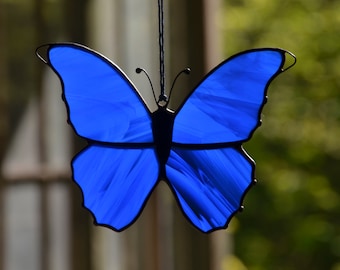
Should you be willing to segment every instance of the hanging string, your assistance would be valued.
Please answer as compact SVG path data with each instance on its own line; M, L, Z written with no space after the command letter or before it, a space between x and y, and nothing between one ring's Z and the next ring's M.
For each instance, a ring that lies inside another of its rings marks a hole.
M167 102L167 97L165 94L165 77L164 56L164 13L163 0L158 0L159 29L159 48L160 58L159 56L160 64L160 93L159 102Z

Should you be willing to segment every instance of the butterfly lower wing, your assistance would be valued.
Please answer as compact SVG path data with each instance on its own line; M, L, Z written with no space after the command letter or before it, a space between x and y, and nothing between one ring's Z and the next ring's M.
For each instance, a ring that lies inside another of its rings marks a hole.
M234 56L222 63L208 74L204 80L194 90L188 97L181 108L179 109L174 121L173 142L179 144L210 144L227 143L248 140L254 131L260 124L260 115L263 107L266 101L266 92L270 82L281 72L285 61L285 51L278 49L258 49L241 53Z
M254 175L254 163L245 153L241 148L230 148L196 150L192 150L177 148L172 149L168 160L166 166L167 177L170 185L184 213L192 224L197 228L203 232L209 232L218 229L225 228L231 218L241 207L242 201L245 194L253 182Z
M107 226L117 231L121 231L134 222L139 215L142 209L158 180L158 162L153 148L136 149L122 149L109 147L98 144L87 147L75 157L72 163L74 181L80 186L83 194L84 206L92 212L97 224Z
M135 143L141 143L152 142L152 134L150 114L144 102L133 85L118 67L103 56L83 46L74 44L54 44L48 46L47 53L47 62L59 76L62 82L63 88L63 96L68 107L69 119L77 134L88 139L105 142L124 143L132 142Z

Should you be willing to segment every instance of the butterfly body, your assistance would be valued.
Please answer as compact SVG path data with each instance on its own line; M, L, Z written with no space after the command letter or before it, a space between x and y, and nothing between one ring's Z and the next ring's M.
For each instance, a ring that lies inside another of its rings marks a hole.
M123 230L129 226L137 219L156 185L162 178L168 184L183 213L196 228L203 232L209 232L226 227L235 213L241 209L244 196L255 181L255 163L243 149L242 143L249 140L261 121L261 113L266 100L267 89L271 81L284 70L285 56L290 53L280 49L265 48L246 51L233 56L214 68L190 93L175 113L165 106L159 106L155 112L150 112L139 92L123 72L109 60L95 51L77 44L52 44L47 46L47 54L45 58L38 56L56 72L62 82L63 96L68 112L69 121L76 134L88 141L88 146L75 156L72 161L73 178L82 190L85 207L91 211L97 224L109 227L117 231Z
M152 113L152 128L155 145L157 155L160 165L160 177L166 178L165 165L169 157L172 144L172 138L174 119L174 112L170 110L165 107L159 106L158 110Z

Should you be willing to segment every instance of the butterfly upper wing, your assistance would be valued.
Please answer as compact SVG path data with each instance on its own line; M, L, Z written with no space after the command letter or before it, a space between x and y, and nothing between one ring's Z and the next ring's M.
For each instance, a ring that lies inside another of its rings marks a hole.
M77 134L88 139L105 142L116 143L149 143L153 141L150 114L144 102L133 85L117 66L99 54L85 47L74 44L56 44L48 46L47 57L47 62L55 71L59 76L63 85L63 95L69 111L69 119Z
M266 100L266 92L269 84L275 76L281 72L285 59L285 52L277 49L260 49L241 53L231 58L215 68L189 96L174 118L173 145L166 166L167 178L184 213L188 218L200 231L207 232L226 227L232 216L240 209L244 195L254 181L254 172L255 164L242 148L241 143L249 139L260 123L260 116L262 108Z
M119 231L131 224L138 216L147 198L158 180L159 166L153 144L152 123L151 114L135 88L129 80L120 70L117 66L99 54L85 47L74 44L55 44L49 46L47 50L47 62L60 77L63 87L63 96L68 109L69 119L77 134L90 140L90 145L78 154L72 161L73 176L74 180L81 188L84 198L84 206L92 212L98 224L107 226Z
M189 96L177 113L174 123L173 138L173 143L184 144L206 144L227 143L247 140L260 123L260 115L263 105L265 104L267 87L274 77L279 74L282 70L285 58L285 52L278 49L259 49L241 53L234 56L222 63L211 72L207 76Z

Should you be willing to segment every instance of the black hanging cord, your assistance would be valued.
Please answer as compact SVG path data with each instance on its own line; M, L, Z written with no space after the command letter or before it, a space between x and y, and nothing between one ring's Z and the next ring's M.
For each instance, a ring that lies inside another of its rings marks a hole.
M165 94L165 76L164 57L164 11L163 0L158 0L158 5L159 25L159 41L160 59L159 57L160 63L160 94L159 101L167 102L167 98Z
M163 59L165 59L164 54L165 56L164 47L164 11L163 0L158 0L158 4L159 38L159 53L160 75L160 95L158 101L156 98L155 92L150 78L148 74L145 70L141 68L137 68L135 72L139 73L143 72L147 77L151 86L152 91L155 101L158 105L160 107L166 107L168 104L172 91L177 80L180 75L184 73L186 74L190 74L190 68L187 68L178 73L173 82L169 93L169 96L165 95L165 63L164 65L165 60Z

